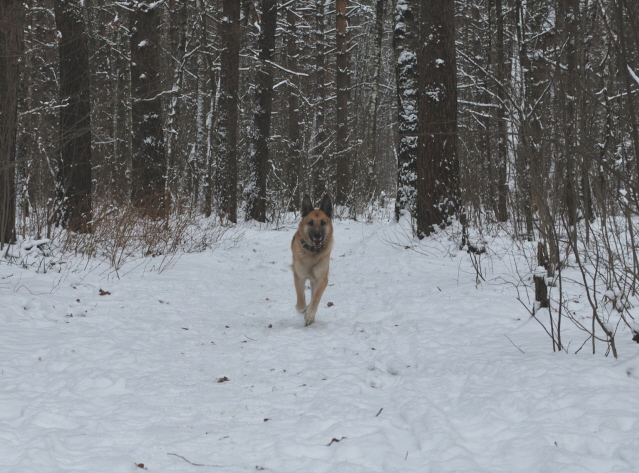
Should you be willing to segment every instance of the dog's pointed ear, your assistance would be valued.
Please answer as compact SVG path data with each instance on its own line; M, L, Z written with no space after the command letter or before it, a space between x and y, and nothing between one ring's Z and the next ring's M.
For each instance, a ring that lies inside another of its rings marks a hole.
M327 193L323 198L320 206L320 210L324 212L328 217L332 219L333 214L332 203L329 195Z
M305 194L302 201L301 212L302 218L309 214L313 209L313 206L311 202L310 197L306 194Z

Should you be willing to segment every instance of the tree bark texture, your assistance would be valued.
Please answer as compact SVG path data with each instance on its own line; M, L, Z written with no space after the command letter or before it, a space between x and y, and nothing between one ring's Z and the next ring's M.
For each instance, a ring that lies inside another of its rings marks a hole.
M6 244L15 241L15 227L16 197L15 174L16 140L19 78L19 60L22 50L23 12L22 1L14 0L1 0L0 5L0 171L0 249Z
M502 0L495 0L496 34L496 60L495 73L497 81L497 91L498 103L496 123L497 133L497 171L496 175L497 179L497 221L505 223L508 219L507 201L508 197L507 169L508 161L508 140L506 122L506 68L505 64L506 56L506 47L504 33L504 14L502 6Z
M223 0L222 17L220 24L220 35L222 42L220 88L218 106L219 113L216 133L217 165L215 183L218 210L220 217L235 223L237 222L237 189L238 175L237 152L238 118L239 55L241 38L240 19L241 6L239 0Z
M632 197L635 202L639 202L639 122L636 111L636 100L633 91L639 83L633 83L633 78L639 74L639 59L637 51L639 47L639 14L636 2L629 0L616 0L615 5L615 18L618 40L617 50L621 72L624 81L626 96L624 102L626 113L629 118L633 147L629 161L630 176ZM630 48L632 36L635 40L634 48ZM635 52L634 57L630 50ZM630 28L626 25L630 23Z
M298 81L296 76L289 77L288 98L288 144L287 171L287 186L289 203L288 210L291 211L297 210L299 201L301 201L301 171L302 167L300 119ZM298 72L298 56L299 52L297 46L297 13L291 5L287 9L287 29L286 46L287 54L286 58L287 64L287 69L294 72ZM309 191L305 188L305 192Z
M376 0L375 31L375 37L374 41L375 53L373 65L372 80L373 82L369 107L369 123L366 137L368 144L368 155L365 157L366 187L365 191L372 197L376 196L378 192L377 186L379 185L377 177L378 155L378 140L377 136L378 110L380 98L380 86L382 55L382 42L384 31L384 13L386 0Z
M91 190L92 186L91 157L91 121L89 55L88 38L81 14L81 5L76 0L54 0L56 26L60 35L58 48L59 52L59 75L60 124L58 166L56 188L58 204L58 222L70 231L86 233L91 231L92 210Z
M399 219L402 211L407 210L413 215L415 211L417 186L417 156L419 145L418 113L420 108L418 55L419 39L419 11L420 3L415 0L396 0L394 8L394 27L393 46L396 64L395 68L397 88L398 110L398 135L397 158L398 162L397 195L395 207L396 218Z
M170 0L169 9L172 13L170 17L171 21L169 25L170 50L174 60L178 63L173 72L173 80L172 89L168 99L168 112L165 143L167 159L166 205L171 207L173 196L177 194L181 183L177 164L178 160L177 156L179 152L177 125L181 118L182 110L182 99L185 70L186 34L188 20L187 11L188 2L181 2L177 0Z
M159 12L156 5L143 2L135 2L131 16L131 49L132 115L132 160L131 167L132 203L144 211L149 217L160 218L165 216L166 209L165 200L165 189L167 173L167 165L163 127L163 117L161 100L160 49Z
M348 47L348 31L347 0L336 0L336 101L337 105L336 116L337 121L336 140L336 178L335 201L336 205L346 205L350 191L351 184L350 173L351 167L348 118L349 80Z
M325 126L326 90L326 63L325 24L325 0L315 0L315 39L316 37L314 56L315 95L314 100L314 133L311 156L311 163L309 171L309 177L312 181L313 191L313 201L319 200L327 191L326 179L328 172L329 165L327 151L327 134Z
M420 103L418 120L420 142L417 157L417 208L416 215L417 233L420 237L429 235L438 226L443 227L448 225L456 213L459 203L459 167L456 150L457 112L454 0L429 0L422 2L423 13L421 17L421 46L419 52L419 91Z
M275 45L275 37L277 17L277 0L262 0L260 30L258 41L259 55L259 64L256 74L256 106L253 119L254 132L253 143L253 148L250 159L249 188L247 198L247 218L262 222L266 222L266 191L269 162L268 140L270 135L273 94L273 67L271 63Z
M207 139L206 126L207 113L205 109L208 93L208 89L206 85L209 78L207 68L207 52L204 47L207 39L207 16L205 11L203 2L198 0L195 5L198 11L197 22L197 29L198 43L200 47L197 55L196 66L197 75L195 96L196 102L196 132L195 147L193 151L193 158L190 166L191 174L191 178L192 198L190 208L195 209L199 208L200 188L206 173L207 155L206 137Z

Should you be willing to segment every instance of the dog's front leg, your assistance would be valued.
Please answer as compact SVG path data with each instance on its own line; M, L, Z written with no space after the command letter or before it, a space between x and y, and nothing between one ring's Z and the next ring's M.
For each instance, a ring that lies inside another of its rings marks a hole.
M311 291L312 289L311 301L305 312L305 325L309 325L314 323L314 319L318 308L319 303L325 289L326 289L328 282L328 275L320 280L321 281L311 283Z
M296 292L297 297L296 310L301 313L305 310L306 306L305 291L305 279L301 278L294 272L294 280Z

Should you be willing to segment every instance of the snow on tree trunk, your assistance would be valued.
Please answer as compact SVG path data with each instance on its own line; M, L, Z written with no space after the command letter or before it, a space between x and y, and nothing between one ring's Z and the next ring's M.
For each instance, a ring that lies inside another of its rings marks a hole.
M89 73L89 55L88 38L80 12L82 7L78 1L54 0L54 6L56 25L60 36L58 46L60 79L59 98L61 106L59 110L60 118L59 153L57 161L56 192L58 208L58 223L74 232L87 233L91 231L92 211L91 191L92 187L91 156L91 117Z
M199 204L200 189L206 166L206 113L205 113L207 94L207 90L206 83L208 79L207 68L207 52L204 46L206 44L207 32L207 16L202 2L198 0L196 3L198 14L198 30L200 48L197 55L196 104L196 138L192 161L189 167L192 174L191 205L191 209L197 209Z
M415 0L396 0L394 11L394 27L393 46L396 64L396 75L398 106L398 130L397 167L398 171L397 184L397 195L395 207L396 219L400 217L402 210L406 210L413 214L415 210L417 173L417 155L419 144L418 130L419 90L419 72L417 59L418 39L419 2Z
M162 109L160 98L161 89L159 27L159 13L157 5L143 2L135 2L130 16L131 28L131 42L132 122L133 131L131 172L132 186L132 203L143 210L149 217L160 218L165 216L165 190L167 166L163 128Z
M459 197L459 166L456 152L457 130L457 99L455 39L454 0L429 0L422 2L423 14L420 18L420 34L421 42L418 59L419 67L419 92L420 104L418 117L420 142L417 157L417 179L416 230L419 237L426 236L436 230L436 226L444 227L450 223L457 210Z
M188 2L178 2L174 0L169 3L170 19L169 29L170 49L177 64L173 72L173 81L171 90L168 96L168 113L166 129L167 178L166 205L170 207L173 196L179 192L179 169L178 162L179 150L176 144L178 133L176 129L181 117L182 105L181 95L183 91L185 64L187 17L187 8Z

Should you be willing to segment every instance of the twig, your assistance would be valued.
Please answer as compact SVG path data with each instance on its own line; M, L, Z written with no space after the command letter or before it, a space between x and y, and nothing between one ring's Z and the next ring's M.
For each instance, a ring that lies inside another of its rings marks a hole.
M180 458L187 462L188 463L195 466L218 467L222 467L220 465L202 464L192 462L183 456L173 453L167 453L167 455L175 456Z
M516 348L523 354L525 354L525 352L520 348L514 344L510 338L505 334L504 335L511 343Z
M375 417L378 417L381 413L383 410L383 408L380 408L380 409L376 415Z
M331 446L333 443L337 443L341 441L342 440L346 439L346 437L341 437L340 439L334 438L333 437L329 444L327 444L327 446Z

